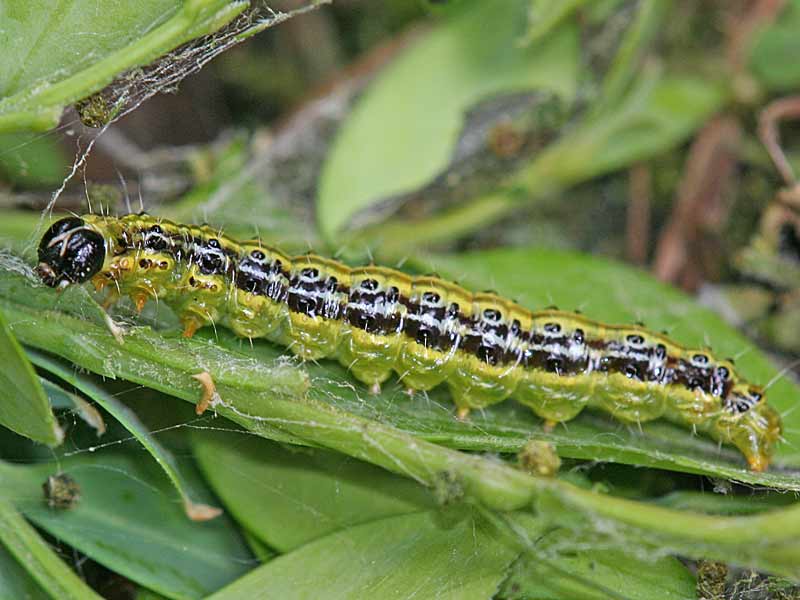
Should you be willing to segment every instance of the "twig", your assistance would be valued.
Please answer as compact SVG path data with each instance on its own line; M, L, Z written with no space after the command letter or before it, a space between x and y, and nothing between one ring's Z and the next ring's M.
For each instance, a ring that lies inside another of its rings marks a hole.
M771 103L760 113L758 133L760 138L771 158L787 185L792 186L796 185L796 178L789 162L780 144L780 134L778 128L779 121L786 119L793 119L800 118L800 96L793 96L777 100Z
M664 281L680 282L685 289L694 289L703 279L703 271L696 262L697 247L704 236L709 233L718 232L727 220L729 208L724 192L734 171L736 161L735 150L740 134L740 128L734 117L722 116L712 120L703 128L692 145L686 163L685 172L678 191L675 207L668 223L658 242L653 270L658 278Z
M646 262L649 243L651 219L652 176L650 167L642 162L632 166L629 172L629 201L627 209L626 236L626 255L632 263L642 265Z

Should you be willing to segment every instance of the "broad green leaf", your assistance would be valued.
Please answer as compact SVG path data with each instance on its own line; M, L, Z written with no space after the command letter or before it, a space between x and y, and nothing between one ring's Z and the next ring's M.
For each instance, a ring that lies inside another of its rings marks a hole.
M324 361L318 368L331 370L312 374L312 389L276 386L270 368L265 365L260 378L247 380L247 371L239 372L235 366L219 372L217 412L261 436L326 447L372 463L434 488L446 477L461 494L492 510L508 511L532 506L555 523L578 524L587 531L598 533L620 525L630 534L625 544L659 548L688 556L719 559L800 578L800 509L797 505L747 517L720 517L669 509L577 487L565 481L535 478L499 460L452 450L407 432L425 426L431 438L446 441L458 438L437 431L437 422L426 422L422 411L412 413L406 422L376 411L369 419L352 410L360 405L365 412L374 404L378 410L386 406L375 399L363 399L346 374ZM43 296L53 291L31 286L21 294L9 298L2 283L22 278L6 271L0 275L0 305L10 318L15 334L24 342L50 350L84 368L133 381L196 403L199 393L195 382L185 374L194 366L186 349L204 345L203 340L175 341L165 352L168 339L144 328L131 330L121 346L107 330L85 320L60 312L30 307L44 304ZM792 489L797 486L797 475L772 471L760 474L734 469L735 476L750 482ZM227 355L229 364L236 365L249 350L244 344L238 352L219 348L226 336L220 329L218 342L204 342L218 356ZM267 358L281 352L269 344L255 343L252 353ZM483 431L472 423L458 426L478 433L480 441L503 438ZM722 459L700 463L711 468L711 476L727 470ZM453 417L444 413L439 417L455 424ZM682 431L683 437L671 435L667 439L689 439ZM437 412L442 409L429 402L429 408ZM175 365L175 356L180 356L184 362ZM251 360L251 369L263 361ZM513 403L505 403L506 410L513 410ZM527 434L535 435L535 426ZM41 330L46 322L46 336Z
M526 204L551 195L562 193L571 186L648 159L666 151L685 140L717 110L721 107L726 99L725 89L718 81L689 76L663 75L656 67L644 71L621 99L588 116L585 121L565 131L563 135L540 152L529 162L503 180L496 190L462 203L450 210L421 220L398 220L364 229L354 234L351 245L367 244L373 247L374 251L394 262L413 254L426 245L445 243L483 229L489 224L518 213Z
M0 496L4 503L12 503L39 527L113 570L170 598L200 598L237 578L254 564L247 547L238 535L229 519L222 517L203 523L189 521L159 468L151 461L142 459L140 452L101 449L60 458L58 461L20 466L0 462ZM47 477L60 471L69 474L80 485L81 497L74 507L66 510L52 510L43 502L41 484Z
M25 130L46 130L56 125L65 106L92 94L110 83L114 77L131 68L149 63L162 54L195 37L221 27L246 8L247 3L230 0L146 0L134 3L122 3L110 1L69 0L55 4L42 0L9 0L0 6L0 22L4 23L0 43L6 49L0 63L0 131Z
M144 588L140 588L136 591L135 600L164 600L166 597L151 590Z
M4 546L0 546L0 597L4 600L11 600L22 598L29 600L46 600L50 598L33 578Z
M382 519L327 536L280 557L255 570L211 597L215 600L263 597L267 589L270 596L287 600L324 597L328 600L355 598L407 599L411 597L467 600L491 598L505 577L506 569L517 554L517 550L497 537L482 521L465 518L454 524L443 522L434 511Z
M194 489L192 483L185 478L175 457L144 425L132 410L114 397L84 377L80 376L53 359L32 351L28 353L34 364L71 385L95 401L123 425L145 448L164 471L180 495L186 515L192 520L203 521L218 517L221 510L202 502L200 492Z
M393 195L411 191L426 183L445 168L452 154L464 121L465 112L480 100L496 94L547 89L569 100L575 92L578 64L578 38L574 27L563 27L535 44L524 46L517 42L524 32L528 0L514 0L506 3L474 2L443 22L404 53L371 85L342 126L321 174L318 204L318 222L324 236L332 241L354 214L375 202Z
M6 497L0 497L0 543L25 567L25 571L47 592L50 597L66 600L99 600L100 596L93 592L53 551L48 544L22 516ZM0 489L8 493L7 487L9 482L4 475L0 473L0 480L3 484ZM23 581L19 581L10 587L30 587ZM0 582L0 592L6 585Z
M369 465L338 455L317 450L295 451L236 432L223 433L200 431L193 436L196 456L229 510L245 525L280 550L290 551L306 542L352 526L410 512L419 512L431 508L432 495L409 481L377 471ZM672 597L690 598L694 583L683 566L674 558L664 558L654 562L604 549L580 553L577 559L570 550L553 553L547 565L534 572L551 583L548 589L563 587L597 592L597 586L581 584L581 579L590 579L590 568L598 564L602 567L603 585L617 584L615 577L627 577L634 570L654 573L652 580L640 580L637 589L655 596L659 589L685 588L685 594ZM514 519L527 529L528 536L535 539L546 531L546 525L518 514ZM580 534L570 539L574 547L585 548L586 538ZM514 578L528 581L526 570L518 567L514 569ZM443 523L452 518L445 512L440 517ZM558 544L563 547L567 542L562 539ZM514 584L506 582L505 590Z
M63 433L52 411L46 395L35 373L9 328L4 316L0 311L0 388L4 391L0 400L0 424L18 433L36 441L52 446L59 445L63 439Z
M40 131L55 127L64 107L88 96L110 84L114 78L137 67L149 64L160 56L191 40L219 30L251 5L248 0L143 0L136 2L120 2L112 0L65 0L55 3L44 0L6 0L0 7L0 44L5 50L0 59L0 131L31 130ZM249 36L289 16L290 12L271 18L261 19L239 33L239 39ZM194 67L201 59L196 50L189 60ZM174 57L176 68L180 69L180 58ZM171 70L168 77L172 78L180 74ZM209 54L219 49L211 47Z
M417 484L367 464L339 454L317 450L293 450L238 432L204 432L193 435L194 453L208 479L230 512L251 532L280 552L290 551L308 542L344 528L387 517L424 510L432 507L432 495Z
M757 35L750 51L749 66L753 74L759 81L763 85L769 90L790 92L795 90L800 80L800 64L788 57L797 56L800 51L800 0L789 0L774 22Z
M236 432L223 433L200 431L193 435L195 454L228 509L245 525L280 550L286 552L322 536L356 525L410 512L419 512L431 508L432 495L409 481L377 471L369 465L338 455L317 450L295 451ZM617 584L620 577L629 577L631 571L642 570L643 574L653 572L652 579L641 579L636 586L637 596L625 593L625 597L645 597L648 591L654 598L660 589L681 589L684 593L673 597L692 598L693 581L684 567L673 557L650 561L605 549L585 552L587 541L582 533L559 540L560 551L551 554L546 565L534 570L535 575L551 583L546 589L577 589L597 593L598 585L587 585L591 568L600 565L603 578L599 590ZM517 514L514 520L527 529L527 537L535 539L547 531L547 525ZM518 580L531 583L527 568L515 567L513 579L505 584L504 589L512 589ZM577 557L567 548L568 544L581 549ZM445 511L440 518L444 523L453 518ZM539 564L544 559L539 555L533 562Z

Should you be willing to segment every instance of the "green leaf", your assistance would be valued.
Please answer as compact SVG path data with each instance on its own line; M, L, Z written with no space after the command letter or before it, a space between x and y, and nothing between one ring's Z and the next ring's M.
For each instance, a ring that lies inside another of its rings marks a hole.
M34 234L41 225L40 218L38 214L34 212L25 210L3 209L0 221L0 245L4 249L11 250L20 254L26 254L31 252L32 248L31 240L35 237Z
M216 432L201 430L193 435L195 454L225 505L246 527L281 551L290 551L317 538L363 523L379 521L388 517L432 509L432 495L416 484L341 455L315 450L292 450L236 432ZM675 558L663 558L653 562L632 555L606 550L586 551L587 538L580 534L559 537L559 551L551 553L545 565L542 556L520 562L504 586L507 591L522 582L520 589L528 589L535 579L546 580L547 585L539 585L537 591L565 589L582 592L590 596L605 588L626 590L625 598L656 597L660 589L671 590L674 598L693 598L694 582L686 570ZM513 522L527 530L527 538L536 539L547 531L547 524L516 514ZM632 588L618 588L619 580L639 570L650 577L641 578ZM438 518L444 524L454 517L445 510ZM601 576L596 581L591 575L595 567ZM576 558L569 546L582 549ZM237 587L237 593L245 593Z
M164 471L180 495L186 515L192 520L203 521L217 517L221 513L220 509L201 502L201 495L184 476L174 455L163 445L157 439L139 419L134 412L114 397L88 380L54 360L30 350L29 355L34 364L70 384L95 401L114 417L118 421L140 442Z
M695 578L676 557L663 557L655 559L612 548L592 549L590 543L581 548L580 541L560 535L557 544L550 539L549 543L559 549L548 552L534 546L535 553L523 556L514 565L498 596L504 600L520 600L532 598L539 600L561 600L565 598L579 598L583 600L603 600L620 598L626 600L649 600L653 598L676 600L680 599L693 600L697 598ZM552 537L539 520L528 515L515 514L513 519L514 523L528 532L529 539Z
M47 397L33 369L10 330L3 314L0 311L0 362L3 366L0 370L0 386L4 391L0 400L0 424L18 433L36 441L52 446L59 445L63 439L63 433L51 410Z
M424 510L432 507L432 495L417 484L367 464L339 454L317 450L293 450L238 432L203 432L193 435L193 449L203 471L229 511L251 532L280 552L290 551L308 542L341 529L386 517Z
M613 111L642 71L641 66L661 32L671 4L670 0L646 0L638 3L636 15L621 38L619 47L602 80L602 91L591 107L591 111L596 114L606 109ZM612 19L609 15L594 15L589 17L590 22L594 19ZM619 5L620 12L625 10L623 2ZM605 11L600 7L600 14Z
M43 136L26 133L0 135L0 177L13 184L24 187L49 186L57 186L67 173L67 165L65 153L59 144L60 140L53 136Z
M170 485L156 464L141 459L140 453L103 449L59 458L59 461L19 466L0 462L0 495L4 503L12 503L39 527L116 572L171 598L199 598L234 580L248 569L253 562L247 547L236 532L230 520L224 517L203 523L189 521L174 498ZM80 499L73 508L61 510L50 509L43 503L41 485L44 480L57 472L65 472L75 479L81 490Z
M106 430L106 425L101 415L94 406L79 396L75 394L68 392L53 382L47 379L39 378L51 404L52 409L68 409L76 414L96 431L98 437L104 434ZM29 356L32 351L29 350Z
M219 367L216 411L261 436L326 447L372 463L433 488L447 480L458 493L492 510L508 511L532 506L551 521L598 534L620 526L630 534L624 544L679 553L688 556L720 559L800 578L800 507L796 505L749 517L718 517L670 509L581 489L564 481L533 477L502 461L445 448L402 430L424 425L432 438L457 439L448 434L440 436L436 422L419 421L415 412L406 422L376 411L369 419L349 410L357 405L368 411L374 400L364 401L344 372L324 360L313 376L313 388L278 386L280 370L263 361L247 360L241 355L277 356L281 350L265 343L242 345L240 352L220 349L227 335L219 329L219 342L196 340L170 340L146 328L132 329L121 346L108 331L95 324L61 312L30 307L46 304L43 296L54 295L52 290L31 286L9 297L7 289L19 289L27 279L7 271L0 273L0 304L9 316L16 335L24 342L51 350L82 367L137 382L196 403L200 394L195 381L186 375L203 355L187 352L205 345L218 360L227 355L228 370ZM792 489L799 479L788 472L750 473L741 469L742 480ZM712 469L710 475L727 469L722 458L702 462ZM484 439L491 439L473 424L460 424L464 431L472 429ZM685 430L667 440L687 440ZM615 289L622 299L630 286ZM513 410L513 402L504 403L505 410ZM378 411L386 405L375 401ZM350 393L351 401L341 400ZM446 421L456 423L451 415Z
M620 168L634 161L646 159L666 150L685 139L723 104L725 96L719 82L690 77L661 75L654 69L641 75L637 84L615 107L610 107L561 139L514 179L530 188L537 185L537 177L548 174L548 182L571 184Z
M351 598L407 599L411 597L468 600L483 600L492 597L505 576L506 570L517 554L516 550L501 540L480 520L466 518L454 524L443 523L435 512L423 512L384 519L355 527L327 536L280 557L255 570L211 597L215 600L258 597L265 589L274 597L287 599L324 597L328 600Z
M437 27L398 58L367 90L339 132L322 171L318 203L318 222L325 237L332 241L356 212L379 200L418 188L444 170L453 152L467 110L479 101L496 94L547 89L568 100L574 95L578 68L578 42L575 27L563 27L538 43L524 47L517 43L524 31L528 0L515 0L501 5L484 2L472 3ZM413 89L413 100L407 93Z
M749 59L749 66L753 74L769 91L793 91L800 82L800 64L796 61L787 58L797 56L800 51L800 0L790 0L774 22L756 37L751 49Z
M425 245L440 244L484 228L489 224L516 213L527 203L562 192L569 187L664 152L687 138L724 104L726 92L718 81L686 76L662 75L656 67L645 71L621 100L588 117L584 122L568 130L556 141L537 154L533 159L503 181L499 188L486 195L473 198L442 214L429 217L422 221L398 220L368 228L354 235L353 246L368 244L393 262L403 259Z
M658 505L683 510L723 515L740 515L761 513L770 509L781 507L787 507L796 502L796 498L785 494L777 493L738 495L728 495L686 491L677 491L663 496L656 501Z
M376 522L387 517L432 509L432 495L413 483L342 455L314 450L292 450L236 432L216 432L201 430L193 435L195 455L228 509L248 528L252 527L255 534L283 552L290 551L317 538L366 522ZM640 596L626 593L626 597L646 597L647 590L654 598L660 588L682 591L670 597L691 598L694 588L693 580L684 567L672 557L646 562L634 556L605 550L581 552L577 558L568 551L553 552L546 566L533 571L550 584L539 588L580 590L597 593L597 586L581 584L581 580L591 580L591 569L599 565L602 576L599 585L618 589L619 578L630 577L632 571L641 570L645 574L653 572L652 579L640 580L635 590ZM529 538L538 538L547 530L546 524L516 514L514 522L527 529ZM520 578L529 586L533 574L528 572L529 562L525 560L526 569L517 564L512 582L506 582L504 589L511 589ZM585 550L586 538L579 534L574 536L562 536L558 543L562 550L567 543ZM443 524L454 517L445 512L438 517ZM539 564L543 558L537 557L532 563Z
M247 7L248 3L237 0L142 0L136 3L86 0L66 0L55 3L45 0L8 0L0 9L0 20L4 25L0 35L0 44L5 50L0 59L0 131L49 129L57 124L64 107L94 93L110 83L119 74L134 67L148 64L162 54L193 38L222 27Z
M0 546L0 598L11 600L19 598L24 598L30 600L46 600L50 598L32 577L4 546Z
M22 564L29 575L53 598L68 600L99 600L100 596L93 592L53 551L50 547L7 499L0 496L0 542ZM8 479L2 474L0 480L4 483L0 488L0 493L7 492ZM41 479L38 483L38 493L41 494ZM0 581L0 592L4 585ZM21 581L15 585L25 584Z
M268 546L257 536L246 529L242 529L241 532L251 550L258 560L262 563L268 562L277 556L277 552Z
M164 600L166 597L151 590L146 589L141 587L136 591L135 600Z
M585 4L587 0L563 0L559 1L543 0L533 0L528 11L528 29L523 39L524 43L532 43L547 35L569 18Z

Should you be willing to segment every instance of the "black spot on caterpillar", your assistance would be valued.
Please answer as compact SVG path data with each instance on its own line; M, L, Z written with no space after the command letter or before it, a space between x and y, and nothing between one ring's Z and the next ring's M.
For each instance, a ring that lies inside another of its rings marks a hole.
M715 439L738 447L753 470L765 470L781 431L779 415L766 402L764 391L739 377L731 361L718 359L706 352L684 348L662 335L638 326L606 325L573 313L551 309L533 312L492 292L473 293L436 276L413 277L392 269L374 266L353 268L312 254L290 257L256 240L235 241L208 227L182 225L144 215L112 217L90 215L59 220L45 234L40 242L38 273L46 285L58 288L91 280L99 290L108 287L113 299L120 294L129 295L140 310L150 297L168 304L181 319L186 337L209 323L228 325L237 335L249 338L266 337L306 359L337 358L362 382L376 388L395 372L409 389L426 390L447 383L460 416L511 397L528 406L550 426L573 418L589 404L627 423L639 423L662 417L706 433Z

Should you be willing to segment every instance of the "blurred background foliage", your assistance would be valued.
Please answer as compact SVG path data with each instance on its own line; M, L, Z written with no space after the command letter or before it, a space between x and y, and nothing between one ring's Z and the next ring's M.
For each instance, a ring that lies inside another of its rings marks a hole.
M800 140L794 119L800 116L800 0L531 0L485 1L336 0L259 32L276 16L257 3L151 1L146 10L88 13L88 3L72 2L66 17L34 3L50 19L25 18L19 3L0 4L0 15L31 51L10 51L0 63L0 236L5 246L30 260L44 210L59 191L54 211L147 211L185 222L208 221L235 235L257 235L292 250L314 249L355 262L370 261L424 268L427 260L448 276L517 292L542 303L547 277L559 278L559 265L540 249L587 252L635 265L694 295L786 365L800 353L800 197L794 176L800 166ZM279 597L313 592L357 562L380 555L381 568L342 584L330 597L351 597L355 588L387 593L380 579L396 569L439 584L424 591L459 598L665 597L787 597L796 591L785 581L737 568L754 564L799 578L800 561L773 562L709 553L724 563L619 554L620 547L592 540L583 550L555 534L553 564L544 565L497 542L483 514L475 531L460 521L442 537L435 522L439 505L417 485L335 453L295 451L253 437L232 446L221 441L236 434L186 435L184 407L154 408L153 393L68 378L70 370L28 350L40 338L0 322L4 338L20 337L33 364L65 385L24 392L44 415L19 425L27 436L54 445L59 435L46 403L81 413L85 395L114 417L107 440L134 435L163 467L189 515L221 501L229 513L204 530L191 529L159 470L132 459L131 444L103 453L103 469L126 476L99 476L88 453L98 428L73 423L58 468L79 473L86 507L64 519L42 508L39 485L53 469L52 454L10 435L0 441L3 451L1 525L20 532L21 547L36 548L36 533L14 519L14 505L31 521L94 589L116 597L198 598L236 580L220 597L248 597L254 590L273 589ZM749 514L787 504L794 498L723 481L744 476L700 446L675 450L669 429L637 455L630 440L602 445L590 419L555 441L565 459L564 478L582 487L669 507L713 514ZM509 453L524 444L513 408L490 413L486 431L468 433L423 405L410 417L387 395L367 410L337 387L347 376L311 369L311 376L331 378L318 388L356 415L385 418L424 439L463 449ZM627 281L628 273L602 263L574 259L566 264L559 297L570 302L596 290L601 312L591 316L633 320L660 296L674 307L648 321L666 325L683 309L682 298L632 274L629 304L616 307L604 280ZM0 597L41 594L42 580L67 578L42 550L43 576L24 574L10 556L0 555ZM742 343L709 313L696 313L703 331L678 331L687 344L712 333L725 349ZM785 448L786 469L750 483L797 491L797 449ZM548 522L517 515L498 529L549 536ZM546 274L522 283L502 269L522 261ZM411 552L394 554L376 541L382 534L399 543L420 530ZM165 515L163 550L154 553L152 514ZM291 388L306 383L278 370L263 376ZM414 590L416 579L392 580L397 598ZM288 13L310 2L270 1L270 8ZM332 558L342 530L351 551ZM215 558L181 552L185 547L209 547ZM129 414L113 394L123 392L139 416ZM789 408L797 388L786 383L783 408ZM256 503L247 486L269 482ZM418 559L453 551L450 563ZM74 39L77 30L94 35L86 47ZM452 491L444 482L435 495L449 502ZM8 279L2 293L19 294L18 284ZM500 247L519 248L503 255L479 252ZM267 436L290 444L298 439L274 432ZM155 441L148 431L175 428ZM476 536L486 548L479 554L470 548ZM485 560L483 571L470 569L470 560ZM223 332L216 341L238 350ZM8 356L27 368L18 349ZM587 462L593 456L625 465ZM173 395L191 396L176 382ZM770 376L766 358L755 367ZM103 508L122 502L118 515ZM708 486L729 495L701 493ZM596 274L582 281L581 267Z

